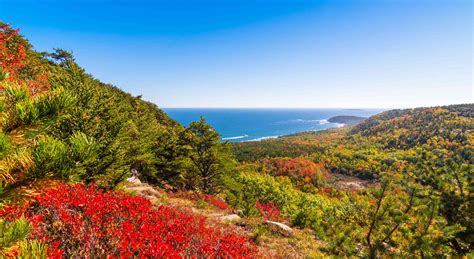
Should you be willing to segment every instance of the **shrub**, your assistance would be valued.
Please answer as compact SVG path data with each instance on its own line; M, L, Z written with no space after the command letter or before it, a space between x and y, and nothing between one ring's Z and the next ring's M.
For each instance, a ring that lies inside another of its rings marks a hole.
M295 226L310 227L317 233L324 233L333 220L329 215L335 215L344 214L346 210L346 201L328 197L324 195L307 193L295 189L290 180L286 177L281 177L275 178L268 174L251 172L241 173L236 180L239 185L231 190L228 196L233 199L228 201L234 207L241 210L244 216L261 215L263 210L264 215L270 211L270 205L279 209L281 216L287 219Z
M220 199L208 194L203 194L202 196L201 194L201 199L214 206L215 207L223 210L228 208L228 206L225 202Z
M132 257L157 257L162 256L169 257L182 256L205 257L250 257L256 255L256 246L245 237L237 234L233 231L224 231L218 228L206 226L205 218L175 208L164 206L153 208L151 202L144 198L126 195L122 193L111 191L104 192L92 186L77 185L61 185L45 191L29 205L22 208L10 208L0 212L0 216L15 218L23 214L33 225L32 238L45 241L53 250L62 252L64 256L95 257L113 256Z

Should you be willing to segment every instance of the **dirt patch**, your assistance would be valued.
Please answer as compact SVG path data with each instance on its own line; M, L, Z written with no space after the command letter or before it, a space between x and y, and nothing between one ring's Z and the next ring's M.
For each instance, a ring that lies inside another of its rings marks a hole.
M342 190L355 191L359 191L364 189L370 186L370 185L374 185L376 183L373 181L367 180L363 180L359 178L351 176L344 175L342 174L332 173L330 177L329 183L333 185L334 185L335 188Z

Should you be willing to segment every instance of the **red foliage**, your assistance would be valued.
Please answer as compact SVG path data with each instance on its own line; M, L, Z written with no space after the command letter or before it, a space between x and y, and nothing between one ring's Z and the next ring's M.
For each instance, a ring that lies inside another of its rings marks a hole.
M43 72L36 71L36 72L29 71L28 73L22 72L23 68L27 67L26 43L18 37L19 29L12 29L9 24L0 24L0 72L3 76L7 76L7 80L23 83L26 83L32 94L36 94L45 91L49 86L48 76ZM0 82L0 90L5 89ZM24 75L20 76L21 72Z
M201 199L207 202L215 207L219 208L223 210L228 208L228 206L225 202L220 199L213 196L212 195L204 194L205 195L201 195Z
M4 72L8 72L10 75L9 80L16 80L18 70L24 66L24 61L26 57L25 47L21 44L16 44L12 41L15 36L18 35L19 30L11 29L10 24L0 25L0 67Z
M245 237L237 234L233 231L224 231L218 228L211 228L206 225L205 218L175 208L164 206L153 208L151 202L145 198L137 197L111 191L104 192L92 186L88 188L82 185L63 185L47 190L42 194L27 208L18 208L10 209L0 212L0 216L19 217L22 213L33 225L33 238L46 241L50 246L49 255L54 256L63 255L67 257L75 256L84 257L92 256L103 257L108 256L119 257L176 257L180 256L213 257L251 257L256 255L256 247Z
M256 203L256 208L262 213L264 221L265 220L281 220L281 215L279 207L274 203L262 203L258 201Z

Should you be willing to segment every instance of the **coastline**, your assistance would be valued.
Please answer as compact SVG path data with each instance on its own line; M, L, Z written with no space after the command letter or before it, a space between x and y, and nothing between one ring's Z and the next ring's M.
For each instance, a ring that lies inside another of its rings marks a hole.
M344 127L349 126L348 124L340 123L330 123L333 124L337 124L333 127L331 127L322 129L318 129L302 131L291 133L290 134L278 135L260 137L253 139L238 141L233 141L238 143L245 142L255 142L262 141L270 139L275 139L283 137L285 137L308 132L316 132L323 131L331 129L340 128ZM237 137L222 138L223 141L229 140L240 139L244 137L240 136L235 136ZM244 134L244 135L248 137L248 135Z

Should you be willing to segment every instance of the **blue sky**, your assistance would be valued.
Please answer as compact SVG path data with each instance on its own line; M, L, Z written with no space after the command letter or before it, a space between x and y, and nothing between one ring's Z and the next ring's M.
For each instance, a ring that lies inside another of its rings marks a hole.
M104 82L111 83L133 94L140 95L162 107L295 107L394 108L426 106L474 102L472 50L473 5L471 0L389 0L249 1L223 0L205 1L181 0L159 1L99 1L52 1L0 0L0 19L20 29L38 51L49 51L54 47L72 50L78 62L90 73Z

